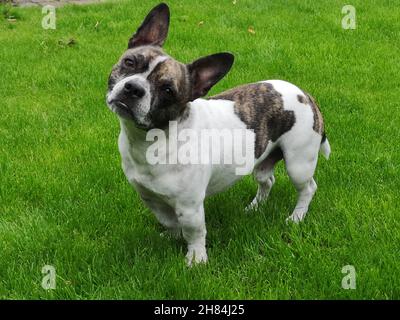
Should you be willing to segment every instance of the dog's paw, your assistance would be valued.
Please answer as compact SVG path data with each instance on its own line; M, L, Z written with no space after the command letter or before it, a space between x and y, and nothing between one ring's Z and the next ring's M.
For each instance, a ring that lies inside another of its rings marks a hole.
M206 254L206 249L204 246L200 246L192 247L190 246L187 253L186 258L186 262L189 267L193 266L195 264L206 263L208 259L207 252Z
M251 203L245 207L245 213L249 214L257 210L258 208L258 202L254 200Z
M308 209L309 208L296 208L293 212L286 220L287 223L292 222L297 224L301 222L305 217L307 213Z

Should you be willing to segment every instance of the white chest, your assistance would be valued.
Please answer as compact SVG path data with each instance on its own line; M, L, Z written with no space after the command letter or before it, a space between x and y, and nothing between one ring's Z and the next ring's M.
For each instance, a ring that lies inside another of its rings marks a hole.
M157 195L167 199L179 197L191 197L195 194L209 195L222 191L247 174L252 172L254 165L254 133L246 129L246 127L233 112L232 103L219 101L211 105L200 98L196 105L192 105L190 118L185 124L176 124L176 136L172 135L173 130L169 130L168 140L163 144L157 138L157 154L165 155L161 163L154 163L154 159L149 159L149 150L154 147L153 140L145 142L153 133L148 133L139 140L130 138L131 131L123 125L119 139L119 148L122 159L122 166L127 179L132 185L144 188ZM183 161L179 156L183 147L187 150L196 150L195 156ZM203 144L201 139L208 139L211 143ZM184 140L181 134L190 139Z

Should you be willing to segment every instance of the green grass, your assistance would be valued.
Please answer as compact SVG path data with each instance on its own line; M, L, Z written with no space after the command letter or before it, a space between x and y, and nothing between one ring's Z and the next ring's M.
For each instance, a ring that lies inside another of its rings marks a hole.
M184 264L185 243L160 238L161 227L132 190L122 173L117 145L119 126L117 119L105 106L106 83L110 69L126 47L128 39L156 1L127 1L86 6L67 6L57 10L57 30L41 29L41 8L0 8L4 12L0 20L0 298L21 299L165 299L223 298L260 299L381 299L400 298L399 162L400 84L399 50L400 15L388 1L351 1L357 10L357 30L341 29L341 11L344 1L272 1L228 0L168 1L172 12L170 34L164 49L178 60L188 62L203 55L228 50L237 56L234 67L227 77L212 90L212 94L243 83L275 78L287 80L314 94L321 106L332 148L331 160L320 159L316 177L319 188L305 222L298 226L286 225L285 220L295 205L296 195L281 163L277 170L277 181L266 204L255 215L245 215L243 209L256 193L256 184L249 176L228 191L206 201L209 265L188 269ZM41 288L41 268L47 264L55 266L57 273L57 289L47 291ZM354 264L357 274L357 290L341 289L342 266ZM15 23L5 19L11 15L17 18ZM249 25L255 29L255 35L247 31Z

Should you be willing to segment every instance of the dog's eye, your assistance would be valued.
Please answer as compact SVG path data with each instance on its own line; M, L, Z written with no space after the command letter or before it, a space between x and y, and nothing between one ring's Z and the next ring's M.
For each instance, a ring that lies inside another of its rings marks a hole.
M169 96L171 96L175 93L174 92L171 86L169 85L163 85L161 88L162 91Z
M129 68L134 68L136 64L134 60L135 59L127 58L124 61L124 65Z

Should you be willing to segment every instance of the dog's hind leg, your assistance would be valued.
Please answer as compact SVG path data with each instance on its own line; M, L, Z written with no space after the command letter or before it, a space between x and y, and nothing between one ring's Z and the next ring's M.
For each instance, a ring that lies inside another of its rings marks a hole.
M283 156L281 149L278 147L271 152L254 170L254 175L255 179L258 183L258 188L257 193L255 197L250 204L246 207L246 211L249 211L255 209L264 201L268 198L270 191L272 187L275 182L274 172L274 168L275 164L281 160Z
M305 216L308 211L308 207L317 189L317 186L313 178L311 178L303 183L295 183L295 186L298 192L298 198L296 206L292 214L287 219L297 223L303 220Z
M318 149L312 150L312 144L308 148L298 149L296 153L285 154L284 159L285 157L286 168L289 176L297 191L298 195L297 203L295 208L291 215L286 219L297 223L303 220L308 211L309 205L317 189L317 186L313 178L317 163L318 155Z

